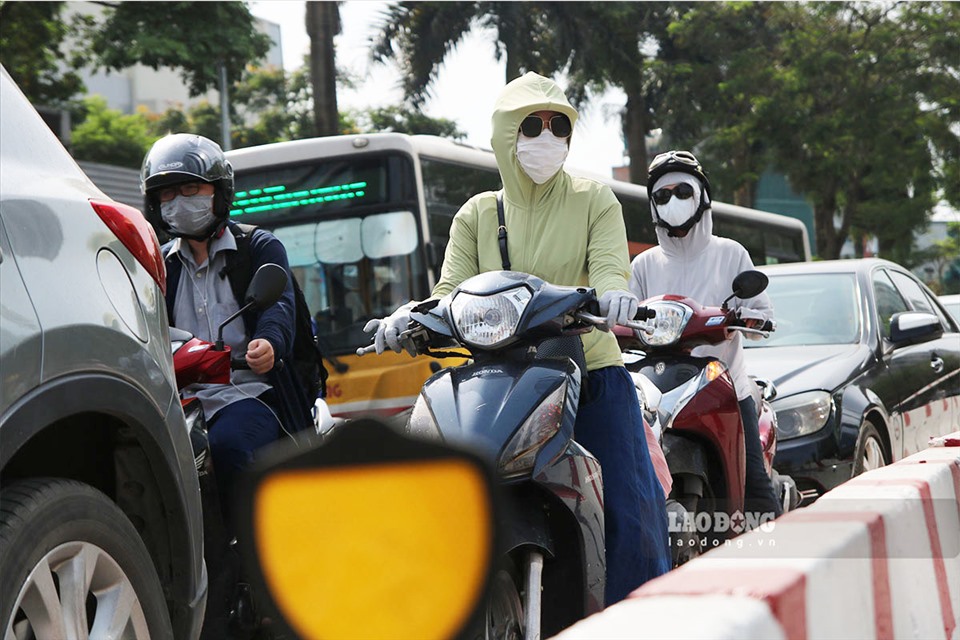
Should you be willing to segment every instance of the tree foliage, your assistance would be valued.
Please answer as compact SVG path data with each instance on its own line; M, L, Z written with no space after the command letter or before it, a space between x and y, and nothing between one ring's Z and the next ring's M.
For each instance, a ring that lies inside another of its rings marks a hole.
M64 51L63 47L68 36L74 33L74 23L65 23L61 18L64 2L13 2L9 1L0 2L0 61L27 97L33 104L62 107L76 95L84 90L84 85L76 70L82 63L82 57Z
M73 129L71 139L73 154L76 159L98 162L132 168L140 168L145 153L156 138L151 132L148 120L142 113L126 115L117 110L109 109L105 98L101 96L91 96L83 99L84 120Z
M101 3L108 7L103 23L90 25L86 34L95 65L112 70L120 70L140 63L155 69L166 67L179 69L191 95L196 96L218 86L221 65L226 65L228 80L238 80L248 64L262 58L269 50L270 38L255 31L253 17L244 2L146 2Z

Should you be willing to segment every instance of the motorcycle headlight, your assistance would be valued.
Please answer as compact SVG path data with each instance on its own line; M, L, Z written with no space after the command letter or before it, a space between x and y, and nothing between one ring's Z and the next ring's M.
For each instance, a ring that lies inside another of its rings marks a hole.
M443 440L442 436L435 418L424 397L421 394L417 399L413 408L406 426L406 431L408 435L424 439L433 440Z
M457 294L451 306L453 321L463 340L472 346L489 348L497 346L513 336L522 315L533 294L525 287L517 287L499 293L487 296L479 296L462 292Z
M655 330L651 335L640 330L639 339L646 345L656 347L670 345L678 341L687 323L692 316L692 310L685 305L676 302L662 301L648 305L649 309L655 310L655 316L652 321Z
M565 382L542 401L507 444L500 457L499 470L505 476L514 475L529 471L533 467L536 456L543 444L559 431L563 414L566 391Z
M824 391L817 390L798 394L793 396L775 400L771 405L775 412L778 437L783 440L802 436L817 432L825 426L833 410L833 401L831 395Z

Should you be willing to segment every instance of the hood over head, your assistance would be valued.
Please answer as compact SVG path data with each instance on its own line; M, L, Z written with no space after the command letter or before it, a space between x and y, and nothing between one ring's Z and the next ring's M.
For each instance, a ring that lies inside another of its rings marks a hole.
M665 254L679 257L683 257L699 253L705 249L712 235L712 213L711 202L708 195L704 191L703 184L691 174L679 172L671 172L660 177L652 187L651 193L666 185L686 183L694 187L694 196L690 200L694 210L700 206L702 199L706 198L707 207L703 212L699 221L692 226L685 237L672 237L669 230L658 224L657 206L652 199L649 201L651 216L658 239L659 244ZM674 198L666 206L677 203Z
M506 200L524 200L538 186L520 167L516 152L519 127L524 118L534 112L543 110L554 111L566 115L575 127L579 112L573 108L560 87L552 80L531 71L505 85L496 101L492 118L492 132L491 145L494 151L504 187ZM562 169L542 186L554 184L564 173ZM540 135L553 135L548 130Z

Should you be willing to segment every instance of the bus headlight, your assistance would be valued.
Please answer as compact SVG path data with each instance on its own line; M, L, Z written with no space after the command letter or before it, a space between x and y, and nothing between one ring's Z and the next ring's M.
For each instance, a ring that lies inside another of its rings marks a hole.
M651 335L642 331L638 333L641 342L649 346L657 347L670 345L678 341L692 314L692 310L685 305L676 302L662 301L650 304L647 308L655 311L655 316L650 323L654 326L654 331Z
M559 431L563 414L566 390L565 382L542 401L507 444L500 457L499 468L502 475L509 476L518 474L528 471L533 467L536 456L544 444Z
M451 305L453 321L463 341L472 346L484 348L496 347L506 341L514 335L522 315L532 295L527 288L521 286L487 296L480 296L462 292L458 293Z

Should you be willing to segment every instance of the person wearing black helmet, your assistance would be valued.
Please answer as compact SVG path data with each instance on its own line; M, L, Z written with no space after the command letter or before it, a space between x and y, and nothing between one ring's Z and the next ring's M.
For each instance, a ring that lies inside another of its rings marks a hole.
M673 294L688 296L707 306L719 306L729 294L732 280L741 272L754 269L748 251L736 241L713 235L710 183L699 161L689 151L670 151L655 156L648 170L647 191L659 245L637 255L631 264L630 289L641 300L658 295ZM745 433L746 465L745 503L748 510L763 514L781 515L782 509L764 467L759 436L758 413L754 397L755 384L747 377L742 350L742 332L730 332L730 338L722 344L701 346L694 349L693 355L714 355L727 365L737 392ZM773 317L773 308L768 296L763 293L746 301L735 297L730 303L749 327L756 328Z
M278 365L291 353L295 331L295 302L286 249L274 235L262 229L242 226L228 220L234 191L234 170L218 144L198 134L170 134L156 142L145 156L140 174L146 215L162 235L174 238L162 247L167 271L166 305L169 323L211 343L217 340L218 326L241 308L232 280L237 272L253 273L264 263L277 263L289 273L286 288L279 301L261 312L245 312L241 321L225 325L222 338L234 353L244 354L249 370L232 371L230 385L195 384L183 389L183 397L196 397L201 402L209 429L208 437L225 523L232 536L232 493L238 472L252 462L256 450L278 439L283 434L306 428L311 422L303 392L293 375L293 368ZM202 637L224 637L230 609L228 601L236 587L225 576L237 569L214 558L208 609Z
M141 185L147 217L163 233L174 238L162 247L168 274L167 307L169 323L213 343L217 338L217 326L241 307L227 277L238 261L249 260L252 273L264 263L277 263L289 272L286 250L277 238L263 229L243 229L228 219L234 190L233 169L218 144L200 135L172 134L157 141L145 157L141 173ZM231 385L196 385L185 390L185 395L199 397L210 427L210 444L218 481L225 490L231 486L236 472L250 462L256 449L277 439L285 431L291 432L306 427L310 419L303 408L306 404L297 394L301 392L289 369L275 365L291 352L295 323L294 296L291 276L281 299L263 312L245 314L242 321L225 325L223 340L236 353L244 353L250 370L233 371ZM247 248L248 256L239 256L238 246Z

